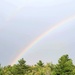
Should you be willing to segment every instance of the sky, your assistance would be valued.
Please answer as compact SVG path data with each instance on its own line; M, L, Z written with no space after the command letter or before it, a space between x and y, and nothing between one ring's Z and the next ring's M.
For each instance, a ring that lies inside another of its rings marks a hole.
M66 18L74 14L75 14L75 0L41 0L0 0L0 62L2 65L6 65L11 64L16 57L21 53L23 49L27 47L33 40L42 34L50 28L55 24L59 22L65 18ZM61 56L65 54L68 54L71 59L72 57L72 59L75 65L75 58L74 54L75 46L75 19L73 19L73 20L67 23L66 23L52 32L50 33L39 41L39 42L30 49L26 51L24 55L20 58L23 58L28 62L26 63L31 65L34 64L39 61L37 60L41 60L45 63L49 62L56 63L60 57Z

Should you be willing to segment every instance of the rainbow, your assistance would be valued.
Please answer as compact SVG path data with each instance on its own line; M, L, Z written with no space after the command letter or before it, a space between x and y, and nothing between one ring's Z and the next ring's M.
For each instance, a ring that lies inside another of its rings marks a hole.
M73 20L74 18L75 20L75 14L62 20L56 24L52 25L54 26L52 27L48 30L39 36L32 42L24 49L22 51L13 61L11 64L11 66L17 62L25 53L25 52L29 50L42 39L50 33L63 25L68 22Z

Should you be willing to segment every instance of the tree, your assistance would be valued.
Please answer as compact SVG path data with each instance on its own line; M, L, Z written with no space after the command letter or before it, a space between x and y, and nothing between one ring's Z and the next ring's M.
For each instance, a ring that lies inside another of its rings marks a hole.
M26 62L23 58L18 61L19 63L19 65L22 65L20 66L25 65Z
M12 70L13 75L24 75L25 74L27 69L26 62L23 58L19 60L18 63L18 64L13 65Z
M3 75L3 69L0 63L0 75Z
M37 64L38 66L43 67L44 65L44 64L40 59L39 62Z
M68 55L63 55L58 61L58 63L55 68L54 73L53 75L73 75L73 70L74 66L71 59L69 59Z

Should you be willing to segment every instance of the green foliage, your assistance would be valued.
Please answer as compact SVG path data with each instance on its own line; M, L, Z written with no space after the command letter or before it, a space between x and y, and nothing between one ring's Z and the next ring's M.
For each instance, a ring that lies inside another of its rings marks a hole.
M3 75L3 68L1 67L1 63L0 65L0 75Z
M58 63L55 68L54 71L55 71L53 75L73 75L73 72L74 66L71 59L69 59L68 55L63 55L58 61Z
M55 65L51 63L44 64L40 59L39 61L36 65L32 66L26 65L26 62L23 58L18 61L18 64L14 64L13 66L10 65L2 67L0 64L0 75L75 75L75 68L74 64L73 64L71 59L70 59L68 55L64 55L58 60L58 64Z
M38 66L43 67L44 65L44 64L40 59L39 62L37 64Z

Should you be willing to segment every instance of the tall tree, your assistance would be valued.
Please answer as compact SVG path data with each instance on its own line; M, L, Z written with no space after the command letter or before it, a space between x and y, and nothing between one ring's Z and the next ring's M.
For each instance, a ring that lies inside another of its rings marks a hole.
M74 66L71 59L69 59L68 55L64 55L58 60L58 64L56 66L54 71L55 71L53 75L73 75L73 70Z

